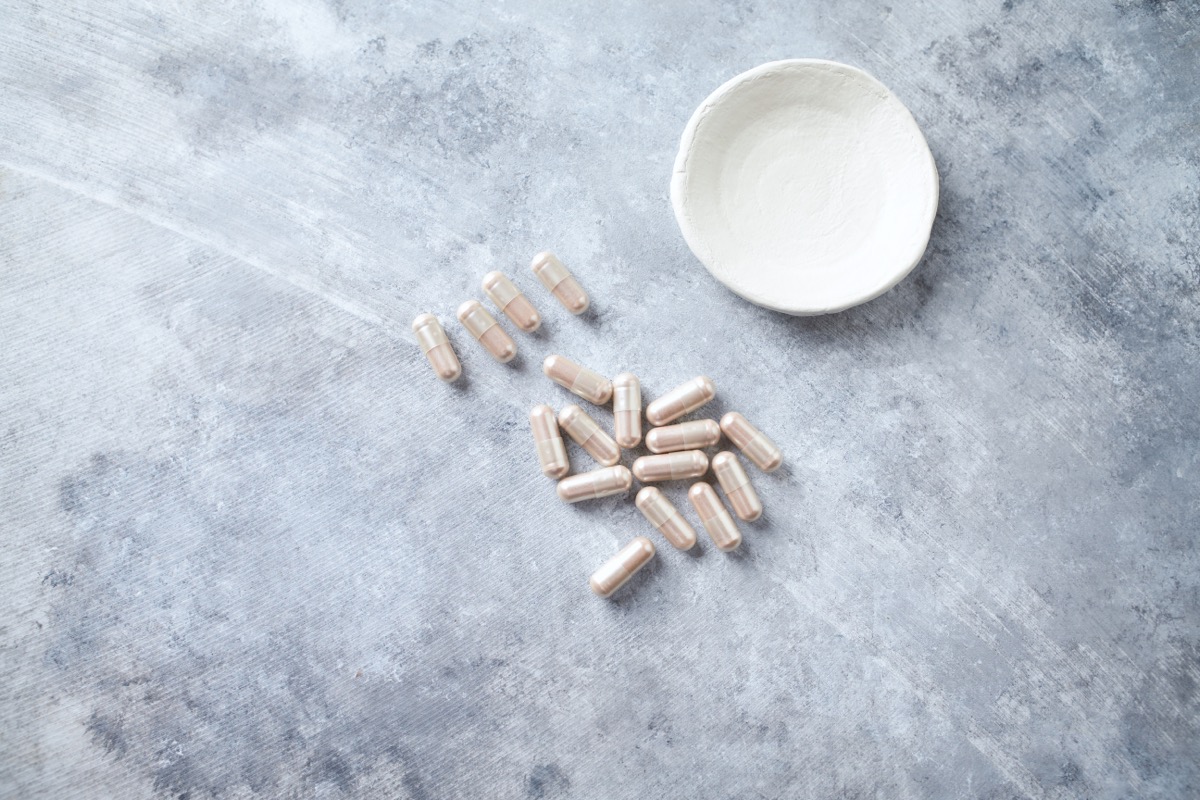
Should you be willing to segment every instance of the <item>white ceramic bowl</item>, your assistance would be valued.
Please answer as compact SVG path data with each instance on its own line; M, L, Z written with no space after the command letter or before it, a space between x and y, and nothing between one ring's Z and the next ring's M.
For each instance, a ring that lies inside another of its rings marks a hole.
M806 315L836 312L867 301L887 291L912 270L925 250L937 208L939 184L933 157L917 124L905 106L881 83L860 69L828 60L800 59L767 63L733 78L710 95L693 114L683 134L671 186L672 203L680 229L693 253L720 282L751 302L786 313Z

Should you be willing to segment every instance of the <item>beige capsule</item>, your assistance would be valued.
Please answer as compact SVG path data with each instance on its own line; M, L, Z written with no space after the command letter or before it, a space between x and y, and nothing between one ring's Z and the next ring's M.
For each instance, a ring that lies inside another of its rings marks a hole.
M708 457L702 452L694 450L640 457L633 462L632 471L640 482L653 482L675 480L698 477L704 474L708 468Z
M511 281L507 276L497 270L486 274L482 281L482 288L489 298L520 330L529 333L537 330L541 323L540 315L530 302Z
M607 378L560 355L550 355L543 361L543 372L549 378L578 396L597 405L603 405L611 399L613 392L613 385Z
M760 518L763 512L763 506L747 474L734 453L727 451L722 451L712 458L711 467L734 512L741 520L751 522Z
M455 381L462 374L461 365L438 319L432 314L424 313L417 316L412 325L412 329L421 348L439 378L447 382Z
M620 449L612 438L588 415L578 405L570 404L563 408L558 417L559 426L597 462L605 466L614 466L620 460Z
M653 425L663 425L706 404L715 396L715 384L706 376L699 376L673 389L663 396L650 403L646 410L646 418Z
M619 374L612 379L615 438L620 447L628 449L636 447L642 439L642 428L641 421L642 405L640 383L636 375L626 372Z
M533 408L530 414L530 421L539 461L543 473L548 477L558 479L566 475L569 470L569 462L553 409L547 405L538 405Z
M783 458L781 451L768 437L748 422L742 414L730 411L721 418L720 427L727 437L757 466L765 472L772 472L781 465Z
M652 429L646 433L646 446L653 453L666 453L703 448L716 444L720 440L721 430L716 421L706 419L686 422Z
M626 467L617 465L570 476L559 481L557 491L560 498L566 502L571 503L610 496L628 491L632 484L632 475Z
M592 591L600 597L607 598L628 582L633 575L649 562L655 554L655 546L647 537L639 536L628 543L614 556L593 573L589 582Z
M732 551L742 544L742 534L712 487L708 483L700 482L693 485L688 492L688 497L715 545L722 551Z
M547 251L536 255L531 264L531 269L541 282L560 302L567 310L576 315L583 313L589 307L590 301L587 294L565 266L553 253Z
M635 505L652 525L677 549L686 551L694 546L697 540L696 532L664 494L657 487L647 486L640 490L635 499Z
M458 309L457 316L462 324L472 335L499 363L507 363L516 356L516 343L499 325L493 316L476 300L465 301Z

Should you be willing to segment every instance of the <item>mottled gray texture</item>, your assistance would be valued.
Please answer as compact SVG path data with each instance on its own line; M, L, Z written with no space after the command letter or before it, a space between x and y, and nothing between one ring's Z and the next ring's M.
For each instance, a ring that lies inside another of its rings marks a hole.
M319 798L1184 797L1200 794L1200 159L1200 6L1195 2L727 3L594 7L528 1L393 6L379 2L24 3L0 3L0 520L5 538L0 564L0 793L7 797ZM792 319L747 305L712 281L682 244L666 196L678 136L695 105L719 82L761 61L797 56L829 57L866 68L895 90L924 128L942 174L942 205L926 259L899 287L867 306L828 318ZM555 350L606 372L637 371L649 397L702 371L717 380L721 409L742 409L785 447L788 468L754 478L768 510L739 555L666 549L613 603L589 595L586 575L644 526L628 497L568 508L536 469L525 416L535 402L568 400L537 368ZM543 334L517 337L523 356L510 368L491 363L451 316L489 268L508 269L548 316ZM553 306L524 265L541 248L555 248L594 296L594 312L576 320ZM466 380L450 388L433 379L406 327L424 309L443 317L464 361Z

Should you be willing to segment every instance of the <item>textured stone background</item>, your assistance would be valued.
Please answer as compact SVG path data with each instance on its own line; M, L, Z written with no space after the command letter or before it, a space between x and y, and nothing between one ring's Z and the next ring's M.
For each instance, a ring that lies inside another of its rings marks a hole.
M30 3L0 4L0 586L0 793L6 797L317 798L1187 797L1200 793L1200 369L1200 4L1193 2L870 2L625 4L453 2ZM685 249L668 206L668 180L679 133L694 106L721 81L764 60L817 55L863 66L894 89L924 128L942 173L943 199L928 255L911 277L878 301L831 318L791 319L743 303L711 280ZM612 603L587 593L588 572L644 525L627 497L567 508L534 466L525 415L534 402L568 400L537 368L555 350L604 370L641 373L648 397L701 371L786 448L789 469L756 479L768 510L739 555L662 551L653 568ZM548 312L544 334L518 338L525 357L510 369L490 363L451 318L491 268L509 269ZM595 296L595 314L577 320L555 309L525 270L530 255L555 248ZM419 310L444 316L469 378L451 388L434 381L407 329Z

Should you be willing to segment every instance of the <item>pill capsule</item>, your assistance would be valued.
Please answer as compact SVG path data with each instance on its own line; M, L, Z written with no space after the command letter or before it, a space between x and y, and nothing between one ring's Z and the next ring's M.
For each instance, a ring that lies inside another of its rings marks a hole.
M536 255L531 264L531 269L541 282L560 302L567 310L576 315L583 313L588 307L590 302L587 294L561 261L552 252L543 252Z
M742 544L742 536L734 521L720 500L712 486L704 482L693 484L688 493L688 497L715 545L722 551L732 551Z
M482 288L489 298L518 328L527 333L537 330L541 324L540 316L533 306L508 277L498 271L486 273L482 282Z
M557 479L566 475L569 470L569 462L553 409L547 405L538 405L533 408L530 414L530 421L539 461L543 473L548 477Z
M729 412L722 417L720 427L727 437L757 466L765 472L772 472L781 465L783 457L779 448L764 434L747 421L744 416L736 412Z
M452 382L461 375L461 365L440 323L433 314L424 313L417 316L412 325L412 329L422 350L437 374L443 381Z
M640 536L635 538L626 545L614 556L593 573L589 581L592 591L600 597L607 598L617 591L623 585L655 555L655 546L647 537Z
M762 504L744 469L733 452L723 451L713 457L711 464L713 472L738 518L744 521L753 521L761 517L763 510Z
M704 452L694 450L640 457L633 462L632 471L639 481L646 482L666 481L697 477L702 475L708 470L708 459Z
M706 404L715 396L715 385L707 376L699 376L673 389L663 396L650 403L646 410L646 418L653 425L663 425Z
M635 505L652 525L677 549L686 551L696 545L697 537L695 531L665 495L657 487L647 486L640 490L635 499Z
M571 503L610 496L628 491L632 484L632 475L626 467L617 465L570 476L559 481L557 491L560 498L566 502Z
M559 426L597 462L605 466L614 466L620 460L620 450L615 441L588 415L578 405L570 404L563 408L558 417Z
M458 309L457 316L462 324L487 351L500 363L507 363L516 356L516 345L512 338L501 328L493 316L476 300L465 301Z
M612 383L607 378L560 355L550 355L543 361L543 370L546 376L578 396L595 404L602 405L608 402L612 396L613 390Z
M640 383L637 377L627 372L619 374L612 379L615 438L619 446L627 449L636 447L640 443L642 436L641 415L642 407Z
M721 429L715 420L696 420L652 429L646 433L646 446L653 453L665 453L697 449L714 445L720 439Z

